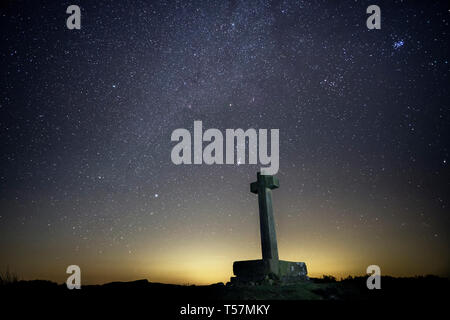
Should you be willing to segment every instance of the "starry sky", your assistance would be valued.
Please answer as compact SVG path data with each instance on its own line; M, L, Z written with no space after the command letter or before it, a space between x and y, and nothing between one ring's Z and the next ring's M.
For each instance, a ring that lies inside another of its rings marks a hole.
M174 165L171 161L171 132L179 127L192 131L194 120L202 120L204 128L280 129L280 188L272 192L280 259L306 262L310 276L332 274L336 276L363 275L370 264L380 265L382 275L407 276L427 274L450 275L449 203L449 6L443 1L212 1L4 1L0 6L1 46L0 105L0 271L8 268L24 279L45 279L64 282L68 264L80 265L83 284L146 278L154 282L206 284L230 279L233 261L261 258L257 196L248 189L261 165ZM381 30L366 29L366 8L373 3L381 7ZM74 3L81 7L81 30L68 30L66 8Z

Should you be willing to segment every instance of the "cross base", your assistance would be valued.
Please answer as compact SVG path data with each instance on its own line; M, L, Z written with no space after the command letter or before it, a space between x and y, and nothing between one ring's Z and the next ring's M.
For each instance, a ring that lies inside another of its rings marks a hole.
M270 283L279 282L283 284L292 283L300 281L308 280L306 264L303 262L294 262L275 259L265 259L261 260L257 260L235 261L233 264L233 272L235 276L230 279L231 284L261 284L266 282Z

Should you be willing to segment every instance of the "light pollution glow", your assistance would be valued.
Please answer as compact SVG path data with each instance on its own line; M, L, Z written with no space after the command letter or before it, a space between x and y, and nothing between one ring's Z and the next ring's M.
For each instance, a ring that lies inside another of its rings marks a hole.
M228 228L235 228L231 234L225 226L222 230L209 226L216 232L194 235L181 224L174 224L159 234L146 235L142 234L134 238L134 244L131 254L125 247L119 250L107 249L99 253L93 245L80 249L75 253L67 250L68 243L40 243L37 237L33 246L16 245L16 250L9 253L9 268L25 279L48 279L59 282L64 282L66 278L65 269L70 264L78 264L82 271L82 280L84 284L94 284L115 281L128 281L145 278L152 282L183 284L207 284L219 282L227 282L232 275L232 261L261 258L256 200L252 207L254 213L241 223L232 223ZM339 278L349 275L363 275L368 265L375 264L381 266L382 274L397 276L412 276L422 274L435 274L446 275L448 263L444 260L437 261L434 257L447 249L444 245L434 246L430 243L425 243L413 234L399 232L394 228L383 228L382 234L375 237L373 233L357 228L352 228L350 220L339 232L320 222L312 222L312 215L323 216L319 211L295 221L284 215L276 214L279 252L281 260L306 261L310 277L319 277L325 274L330 274ZM206 227L211 221L203 219ZM20 242L19 236L16 241Z

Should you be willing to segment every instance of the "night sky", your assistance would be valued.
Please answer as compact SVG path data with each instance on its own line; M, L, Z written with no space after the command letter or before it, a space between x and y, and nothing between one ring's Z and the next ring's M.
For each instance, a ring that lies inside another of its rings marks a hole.
M249 187L261 165L174 165L171 161L171 132L179 127L192 131L194 120L202 120L204 129L280 129L280 188L272 192L280 259L306 262L310 276L364 274L370 264L380 265L382 275L406 276L430 274L450 275L449 160L449 6L443 1L211 1L5 1L0 6L1 47L0 106L0 271L8 268L24 279L47 279L63 283L67 266L73 264L81 266L82 284L146 278L154 282L202 284L228 280L232 273L232 261L261 258L257 196L251 193ZM366 8L373 3L381 7L381 30L366 29ZM68 30L66 8L73 3L81 6L81 30Z

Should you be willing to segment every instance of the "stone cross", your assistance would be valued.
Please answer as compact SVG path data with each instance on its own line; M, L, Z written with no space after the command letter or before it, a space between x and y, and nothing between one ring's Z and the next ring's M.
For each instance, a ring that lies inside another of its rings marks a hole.
M258 172L256 182L251 183L250 188L252 193L258 194L260 222L260 230L262 253L263 260L268 260L272 259L278 261L278 253L274 219L272 203L272 192L271 190L279 187L279 181L276 177L268 175L262 175Z
M283 284L294 283L308 279L307 272L307 268L305 262L298 262L279 260L272 203L272 189L279 188L279 182L276 177L268 175L262 175L258 172L256 182L251 183L250 187L250 191L258 195L260 222L260 229L262 253L262 259L252 260L234 261L233 266L233 272L235 276L230 279L230 284L254 284L271 283L275 280Z

